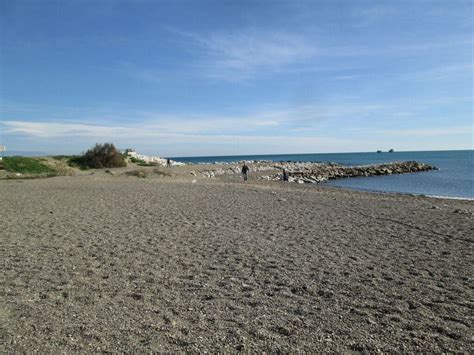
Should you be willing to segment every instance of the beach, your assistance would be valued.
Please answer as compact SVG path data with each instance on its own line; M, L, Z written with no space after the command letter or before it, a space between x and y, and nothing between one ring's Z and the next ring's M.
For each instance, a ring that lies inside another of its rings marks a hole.
M251 173L250 181L243 183L239 175L210 178L190 173L207 167L184 166L165 169L142 178L125 174L129 169L86 171L77 175L31 180L0 180L0 211L2 278L0 352L116 352L120 351L205 352L333 352L384 351L469 352L472 348L473 201L429 198L422 196L354 191L320 185L257 180Z

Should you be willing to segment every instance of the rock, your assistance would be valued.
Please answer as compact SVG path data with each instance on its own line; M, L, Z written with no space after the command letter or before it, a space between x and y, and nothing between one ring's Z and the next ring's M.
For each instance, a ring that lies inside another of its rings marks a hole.
M245 163L250 164L250 172L276 171L269 175L257 175L257 180L276 181L282 180L282 175L281 171L284 169L289 173L288 182L305 183L321 183L331 179L364 176L373 176L410 173L422 171L437 170L433 166L414 161L396 162L375 165L357 166L345 166L331 162L327 163L305 162L290 162L251 161ZM210 178L226 174L240 174L241 166L231 166L224 168L218 168L201 172L200 175ZM227 164L238 164L236 162ZM241 165L244 162L237 162Z
M457 209L452 212L454 213L468 215L472 215L473 213L473 211L471 211L463 209Z

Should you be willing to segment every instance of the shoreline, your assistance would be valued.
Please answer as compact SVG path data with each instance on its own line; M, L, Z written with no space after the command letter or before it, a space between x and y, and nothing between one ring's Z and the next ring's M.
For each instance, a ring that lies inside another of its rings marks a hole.
M328 187L340 189L352 191L358 191L377 194L393 194L405 196L424 197L436 199L458 200L467 201L474 201L474 197L466 197L450 196L434 195L430 195L418 193L405 192L391 191L374 190L370 189L359 188L331 185L327 184ZM354 179L352 178L346 178L349 179Z
M245 161L257 170L251 171L251 176L256 176L264 181L279 181L282 179L264 175L272 172L275 176L279 174L278 172L287 165L305 169L312 166L318 167L330 167L343 168L349 170L360 169L367 169L381 167L386 170L386 166L393 166L412 162L395 162L379 164L380 165L369 164L357 166L346 166L330 162L319 162L303 161L299 162L293 161L267 161L269 160L257 161ZM365 176L343 176L333 179L328 179L322 176L321 181L312 181L313 186L324 185L335 188L372 193L408 195L419 196L423 196L431 198L473 201L474 197L440 195L423 193L386 190L348 186L338 186L334 183L340 180L350 180L386 176L422 174L435 172L441 169L424 164L420 166L427 166L432 170L406 173ZM240 175L241 162L186 163L172 161L175 168L184 168L184 172L180 170L173 170L176 172L180 172L179 175L185 176L189 174L200 174L207 178L220 178L224 175L233 174L238 179ZM164 159L155 157L141 156L146 158L159 159L160 164L145 166L135 163L129 161L127 168L114 168L110 170L113 175L115 171L124 171L136 169L143 170L151 169L155 167L160 168L164 168ZM20 180L25 179L48 178L54 177L58 175L40 175L36 176L27 174L10 173L0 170L0 181L4 179L16 179ZM79 169L69 168L71 175L86 175L101 171L101 169L77 170ZM300 174L300 170L296 170L296 174ZM53 157L46 157L50 159Z

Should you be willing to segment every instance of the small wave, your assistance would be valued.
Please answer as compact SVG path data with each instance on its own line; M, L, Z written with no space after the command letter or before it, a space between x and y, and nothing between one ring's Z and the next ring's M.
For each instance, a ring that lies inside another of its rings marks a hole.
M446 199L461 200L474 201L474 197L462 197L448 196L430 195L424 195L424 196L432 198L441 199Z

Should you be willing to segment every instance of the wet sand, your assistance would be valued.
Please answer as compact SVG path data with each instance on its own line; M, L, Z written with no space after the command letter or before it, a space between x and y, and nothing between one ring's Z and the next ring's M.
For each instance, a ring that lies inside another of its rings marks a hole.
M472 351L473 264L472 241L474 202L388 194L367 193L319 186L250 181L244 184L236 178L208 179L192 176L176 167L173 177L139 178L98 172L92 175L32 180L0 180L0 214L2 281L0 317L1 352L24 351L62 352L79 351L209 351L307 352L328 351L465 351Z

